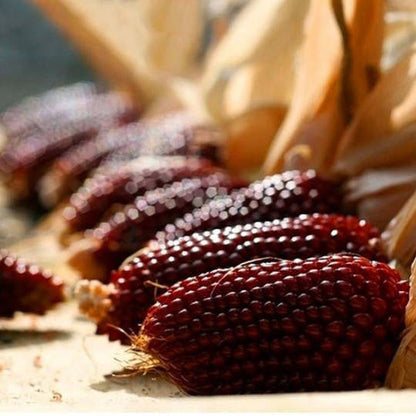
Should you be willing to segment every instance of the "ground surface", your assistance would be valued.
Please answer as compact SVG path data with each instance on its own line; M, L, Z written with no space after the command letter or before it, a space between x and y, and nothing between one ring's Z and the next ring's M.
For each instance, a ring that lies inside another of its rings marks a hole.
M160 378L151 377L115 378L110 375L121 368L119 361L127 358L124 347L117 343L111 343L103 336L94 336L94 325L79 316L76 305L69 301L44 317L17 315L14 320L0 320L0 410L101 411L238 411L321 411L328 410L351 411L383 411L391 413L398 411L415 411L416 392L406 391L396 393L383 390L365 392L334 394L301 394L203 398L185 397L172 385Z

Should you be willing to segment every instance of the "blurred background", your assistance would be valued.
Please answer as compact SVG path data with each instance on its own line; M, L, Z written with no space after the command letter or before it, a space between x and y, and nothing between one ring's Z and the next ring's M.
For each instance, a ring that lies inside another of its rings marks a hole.
M64 37L61 33L39 10L35 5L27 0L0 0L0 111L17 102L24 97L42 92L48 89L81 80L94 80L94 75L81 58L79 54Z

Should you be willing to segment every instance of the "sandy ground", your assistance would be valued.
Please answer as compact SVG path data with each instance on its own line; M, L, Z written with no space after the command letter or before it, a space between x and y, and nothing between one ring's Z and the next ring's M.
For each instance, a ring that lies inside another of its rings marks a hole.
M103 336L94 336L94 325L80 316L73 301L65 303L44 317L18 315L12 320L0 320L0 411L152 411L156 412L215 411L248 411L252 412L271 411L382 411L391 413L401 411L414 412L416 400L416 391L391 392L384 390L351 393L305 394L199 398L184 396L171 384L157 376L122 378L112 377L112 372L122 369L119 360L127 360L126 348L115 342L110 342Z

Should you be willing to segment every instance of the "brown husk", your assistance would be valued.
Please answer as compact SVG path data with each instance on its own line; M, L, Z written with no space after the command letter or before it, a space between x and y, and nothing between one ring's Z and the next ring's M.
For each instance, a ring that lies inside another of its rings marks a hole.
M348 180L344 188L346 195L345 200L348 206L356 210L358 216L371 222L382 231L416 190L416 163L410 163L410 164L384 168L366 170L361 174Z
M303 39L302 26L310 0L252 0L237 16L229 30L208 59L201 80L201 86L203 101L210 116L225 129L230 138L225 144L226 160L229 167L235 170L249 170L260 166L291 101L293 90L295 61L298 48Z
M406 324L407 328L400 345L390 366L385 382L386 386L393 389L412 388L416 388L416 295L415 291L416 267L416 258L413 263L410 278L410 284L409 301L406 308Z
M409 199L399 212L396 217L392 219L382 236L387 252L390 257L396 259L404 268L410 268L411 263L416 255L416 192L415 192Z
M352 176L358 174L366 169L391 166L416 160L416 45L414 45L405 56L387 73L381 79L374 89L367 97L360 108L355 118L343 136L335 160L334 171L339 174Z
M354 115L363 99L373 86L377 76L378 64L381 54L383 19L383 2L378 0L364 1L346 1L312 0L305 26L305 40L301 50L293 97L289 111L273 142L263 169L268 173L284 170L289 166L296 167L297 163L325 172L329 169L340 136L350 119ZM305 145L311 148L307 160L302 156L306 155ZM288 160L287 151L292 156ZM293 157L298 153L297 159Z

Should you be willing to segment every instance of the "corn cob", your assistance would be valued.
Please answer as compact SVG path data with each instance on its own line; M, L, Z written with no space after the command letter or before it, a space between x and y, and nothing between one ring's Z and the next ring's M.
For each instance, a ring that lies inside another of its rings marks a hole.
M100 300L95 298L88 282L83 283L81 309L94 318L98 316L97 333L109 333L110 339L129 340L116 328L120 328L127 332L135 331L143 320L149 306L154 303L155 289L151 282L159 286L158 292L162 291L161 287L170 285L186 278L218 268L231 267L255 258L272 256L286 259L303 258L348 250L377 261L388 261L379 244L380 233L370 224L355 217L335 214L304 214L298 217L267 222L242 225L198 233L159 245L151 249L147 248L140 251L129 259L120 269L112 272L110 284L111 288ZM98 285L93 282L92 289Z
M91 83L82 82L67 86L54 89L47 92L41 95L27 98L20 103L6 110L0 117L0 121L9 139L17 139L49 128L49 124L61 119L67 114L72 111L77 111L77 107L81 106L93 98L98 92L97 86Z
M63 215L73 230L79 230L94 226L99 222L105 212L115 203L127 204L133 202L136 197L142 195L146 192L185 178L206 176L220 170L208 161L203 159L178 157L168 157L150 158L142 157L115 168L109 167L109 171L102 171L87 180L81 188L71 196L69 203L63 211Z
M207 199L226 194L232 189L244 185L243 181L232 177L222 172L217 172L209 176L198 178L187 178L164 187L150 191L136 199L133 204L126 205L122 210L117 212L106 221L95 228L87 231L87 235L91 235L97 242L96 254L98 258L108 261L111 256L119 265L120 261L137 250L154 235L156 231L161 230L168 222L194 208L202 205Z
M4 148L0 157L0 170L9 186L16 194L18 198L33 196L37 180L47 167L48 163L75 144L92 137L100 131L111 126L131 121L136 115L136 111L131 104L118 95L109 93L97 95L75 111L65 115L65 117L48 126L46 130L20 140L16 143L12 142Z
M139 334L132 343L139 352L139 363L127 369L136 372L147 371L153 367L162 368L174 383L190 394L231 394L306 391L329 391L366 389L382 385L390 362L398 345L401 333L404 328L404 312L408 297L408 285L399 283L399 274L387 265L349 254L339 254L293 261L287 260L252 263L228 269L220 269L181 281L160 296L148 312Z
M41 200L45 206L53 206L72 191L76 191L90 170L98 166L101 162L106 161L100 170L110 169L116 165L123 166L126 161L141 156L188 155L202 156L207 155L211 159L217 160L215 152L216 132L205 127L194 125L192 119L184 113L179 112L117 128L99 135L93 139L75 146L56 159L40 183Z
M31 265L3 250L0 250L0 317L12 317L16 311L38 314L43 314L54 305L59 302L63 301L64 297L63 291L64 287L63 282L48 272L40 270L37 266Z
M219 131L208 126L199 125L197 121L188 113L184 112L174 112L161 116L155 117L146 121L139 140L128 140L124 146L120 147L117 151L112 153L107 160L112 163L122 162L142 156L165 155L187 156L191 155L204 157L213 160L218 161L217 147L222 137Z
M319 177L313 170L302 172L294 170L267 177L262 180L255 182L225 198L209 201L201 207L175 220L174 224L168 224L164 231L157 233L156 238L160 241L166 241L199 231L258 221L271 220L286 217L293 217L305 213L322 212L320 213L339 212L341 208L341 197L336 184Z
M47 207L54 206L70 193L77 190L90 171L95 168L106 158L110 155L115 153L122 148L128 145L140 147L145 124L142 121L125 125L102 132L95 137L85 142L77 144L69 149L56 159L41 180L39 186L40 197L43 205Z

